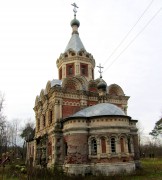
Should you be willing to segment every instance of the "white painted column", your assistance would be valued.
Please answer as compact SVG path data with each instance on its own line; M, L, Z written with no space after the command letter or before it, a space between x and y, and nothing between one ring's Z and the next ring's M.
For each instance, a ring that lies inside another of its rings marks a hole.
M55 99L54 106L54 111L55 121L57 121L60 117L60 106L59 108L60 104L59 106L60 102L60 100L59 99Z
M66 78L66 64L65 64L63 65L62 66L62 79Z
M80 75L80 65L77 61L77 63L75 63L75 75Z
M121 153L120 140L119 138L116 138L116 154L120 157L121 157Z
M106 149L107 157L110 158L111 154L111 149L110 140L108 140L110 139L106 140Z
M128 145L128 141L125 137L124 140L124 150L127 155L129 155Z
M100 139L97 139L97 158L100 159L101 151L101 144Z
M92 78L92 68L90 64L88 64L88 80L91 80Z

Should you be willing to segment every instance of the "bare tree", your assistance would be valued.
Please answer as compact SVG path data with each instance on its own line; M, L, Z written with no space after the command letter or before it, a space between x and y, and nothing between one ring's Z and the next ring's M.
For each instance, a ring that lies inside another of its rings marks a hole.
M147 142L146 140L145 143L141 145L142 158L143 157L148 157L152 158L157 157L161 157L162 155L162 144L159 138L154 138L150 136L147 138Z
M20 149L21 148L17 146L18 130L18 119L13 119L13 120L9 122L7 121L5 116L3 112L4 104L4 96L0 91L0 159L2 155L2 153L10 152L9 151L13 150L15 156L16 154L17 156L18 148Z
M6 148L6 137L7 139L6 134L6 118L3 113L4 99L4 95L2 95L1 91L0 93L0 153L1 155L5 146Z
M140 121L139 120L137 124L138 132L138 137L139 151L141 157L142 152L141 151L141 146L143 137L143 133L144 129Z
M18 150L20 143L17 141L21 138L18 137L18 119L13 119L13 120L9 122L7 120L6 125L6 132L5 130L6 134L6 151L12 150L14 153L14 158L18 156Z
M8 122L8 126L7 133L8 131L7 135L8 133L8 138L9 142L11 142L13 144L17 145L17 141L18 131L18 119L13 119L9 124Z
M5 123L5 119L6 119L4 115L3 116L3 111L4 99L4 95L1 94L1 91L0 94L0 127L2 130Z

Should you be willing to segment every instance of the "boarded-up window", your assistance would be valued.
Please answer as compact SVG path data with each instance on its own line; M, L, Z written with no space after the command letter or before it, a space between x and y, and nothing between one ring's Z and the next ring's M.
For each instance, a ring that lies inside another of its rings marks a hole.
M106 153L106 142L105 138L101 138L101 147L102 153Z

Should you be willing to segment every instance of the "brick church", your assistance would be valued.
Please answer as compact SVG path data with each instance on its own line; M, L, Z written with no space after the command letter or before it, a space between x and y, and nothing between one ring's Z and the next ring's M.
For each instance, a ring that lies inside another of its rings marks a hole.
M36 124L34 135L29 138L27 142L27 162L33 163L33 166L45 167L58 166L62 168L68 174L82 175L91 174L95 175L100 174L108 175L121 172L121 171L128 172L134 171L139 160L137 127L136 126L137 120L133 120L127 113L128 102L129 96L126 96L120 86L116 84L110 84L109 86L100 74L100 78L94 79L94 70L96 63L93 55L86 50L79 36L78 30L80 23L76 18L76 11L74 11L74 18L71 22L72 31L72 35L70 40L66 47L65 51L61 53L56 62L58 70L58 79L53 79L52 81L48 81L45 88L41 90L40 94L36 98L34 107Z

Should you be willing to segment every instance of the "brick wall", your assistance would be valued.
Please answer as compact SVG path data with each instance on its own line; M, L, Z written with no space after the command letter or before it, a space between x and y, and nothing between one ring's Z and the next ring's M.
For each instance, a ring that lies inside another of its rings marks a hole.
M65 89L68 90L76 90L76 85L74 83L70 82L69 82L65 85Z
M90 87L89 90L91 92L98 92L97 88L93 87Z
M63 105L62 108L62 114L63 118L67 117L79 111L80 109L80 107L79 106L75 106Z
M63 101L66 102L74 102L78 103L81 102L77 99L64 98L63 97Z
M67 147L67 155L65 159L65 163L70 164L76 164L87 163L88 159L88 153L87 134L81 134L77 133L79 134L73 134L65 136L65 138L67 145L68 149Z
M122 104L117 104L113 103L113 104L122 109Z
M89 106L95 105L99 102L93 101L88 101L87 104Z

